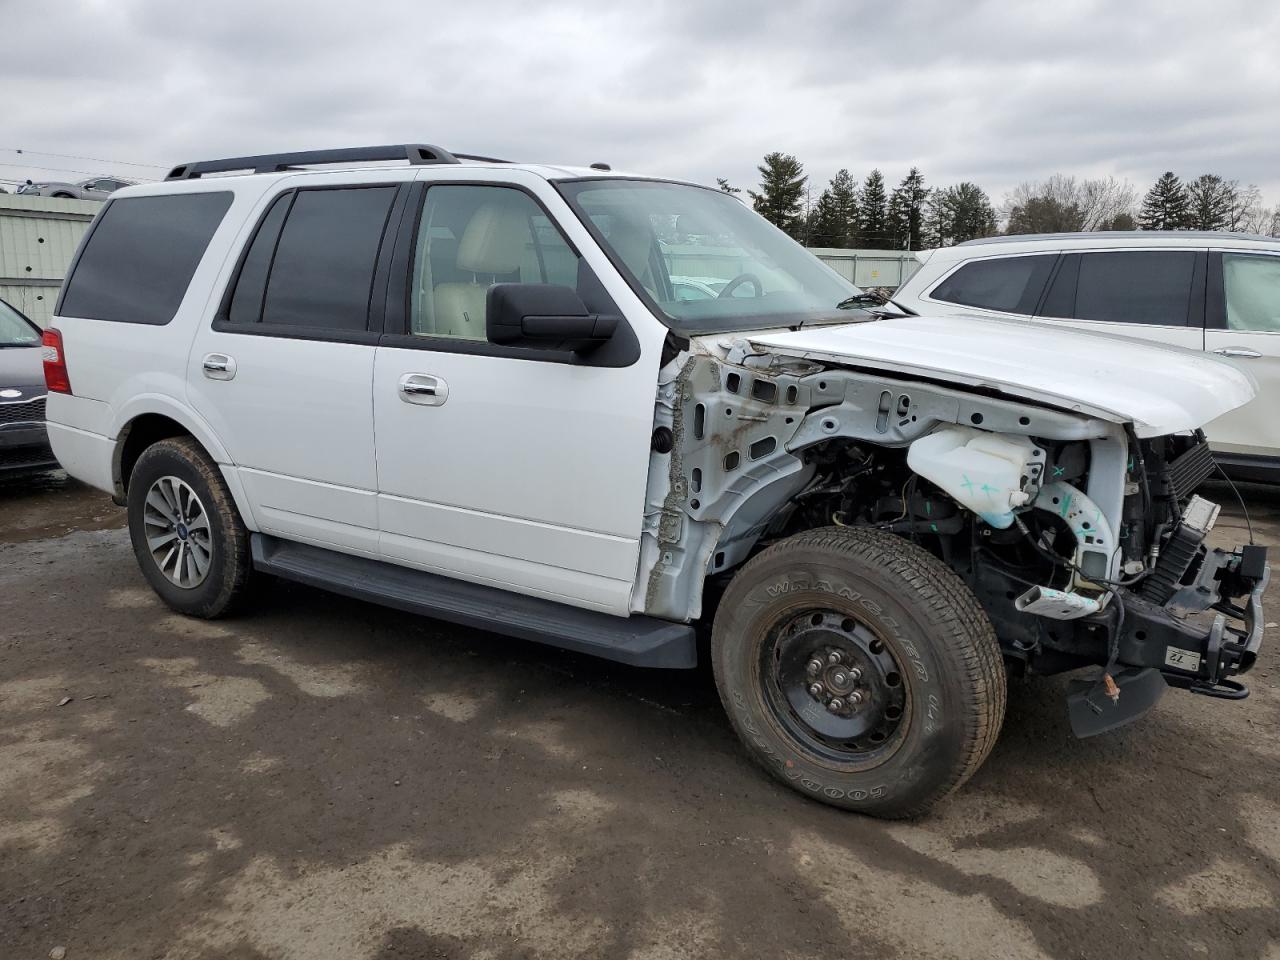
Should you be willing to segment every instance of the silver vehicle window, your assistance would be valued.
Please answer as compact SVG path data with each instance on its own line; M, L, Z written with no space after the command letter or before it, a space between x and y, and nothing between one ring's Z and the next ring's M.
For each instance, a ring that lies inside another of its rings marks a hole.
M1261 256L1224 253L1222 258L1227 327L1232 330L1262 332L1280 332L1280 256Z
M1023 314L1033 313L1057 253L1053 254L1006 257L974 261L959 268L933 290L929 297L936 300L984 309Z
M1080 258L1074 308L1071 314L1074 319L1174 326L1186 326L1197 253L1190 250L1172 251L1131 251L1082 254Z

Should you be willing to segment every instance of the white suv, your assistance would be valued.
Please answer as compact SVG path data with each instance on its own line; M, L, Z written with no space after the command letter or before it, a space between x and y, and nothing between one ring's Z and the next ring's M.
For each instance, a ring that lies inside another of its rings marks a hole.
M243 158L182 165L164 182L114 193L81 245L44 344L50 440L64 468L127 505L132 542L145 578L174 610L209 618L233 611L256 571L641 666L692 667L703 628L728 716L755 757L779 779L826 802L887 817L917 814L965 781L992 748L1004 715L1006 673L1094 668L1067 701L1076 732L1093 734L1139 717L1169 684L1235 700L1262 641L1265 548L1210 549L1203 543L1218 508L1191 493L1215 465L1198 427L1253 397L1251 380L1217 359L998 320L904 317L873 309L868 298L734 198L696 185L583 169L501 163L419 144ZM692 275L718 284L715 297L681 298L677 283ZM662 243L676 234L700 238L693 253Z
M922 267L894 294L893 303L912 313L938 315L965 311L1076 326L1216 354L1246 370L1261 385L1258 398L1206 425L1206 432L1218 458L1237 478L1280 481L1280 420L1273 413L1280 404L1280 239L1227 233L1138 231L997 237L921 253Z

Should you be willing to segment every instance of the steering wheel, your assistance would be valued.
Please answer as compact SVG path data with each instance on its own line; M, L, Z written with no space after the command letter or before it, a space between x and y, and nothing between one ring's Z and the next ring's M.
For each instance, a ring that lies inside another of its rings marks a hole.
M744 283L750 283L755 289L754 297L759 298L763 296L763 286L758 277L750 273L742 273L728 282L717 295L717 299L723 299L732 296L735 290Z

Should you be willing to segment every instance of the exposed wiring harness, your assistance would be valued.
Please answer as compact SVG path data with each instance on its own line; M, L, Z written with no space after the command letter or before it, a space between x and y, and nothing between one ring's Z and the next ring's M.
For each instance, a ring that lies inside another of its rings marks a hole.
M1254 545L1255 542L1253 529L1250 516L1246 505L1244 499L1235 484L1223 469L1221 464L1214 463L1218 472L1231 488L1243 513L1247 526L1250 545Z

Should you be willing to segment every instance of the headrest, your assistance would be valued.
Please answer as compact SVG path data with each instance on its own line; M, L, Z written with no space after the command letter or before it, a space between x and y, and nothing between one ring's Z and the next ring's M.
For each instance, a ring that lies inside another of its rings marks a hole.
M489 201L480 206L465 228L458 248L457 265L459 269L480 274L508 274L518 269L523 259L530 237L527 216L518 197L511 200Z
M646 222L614 214L611 219L607 238L617 255L636 277L647 285L654 234Z

